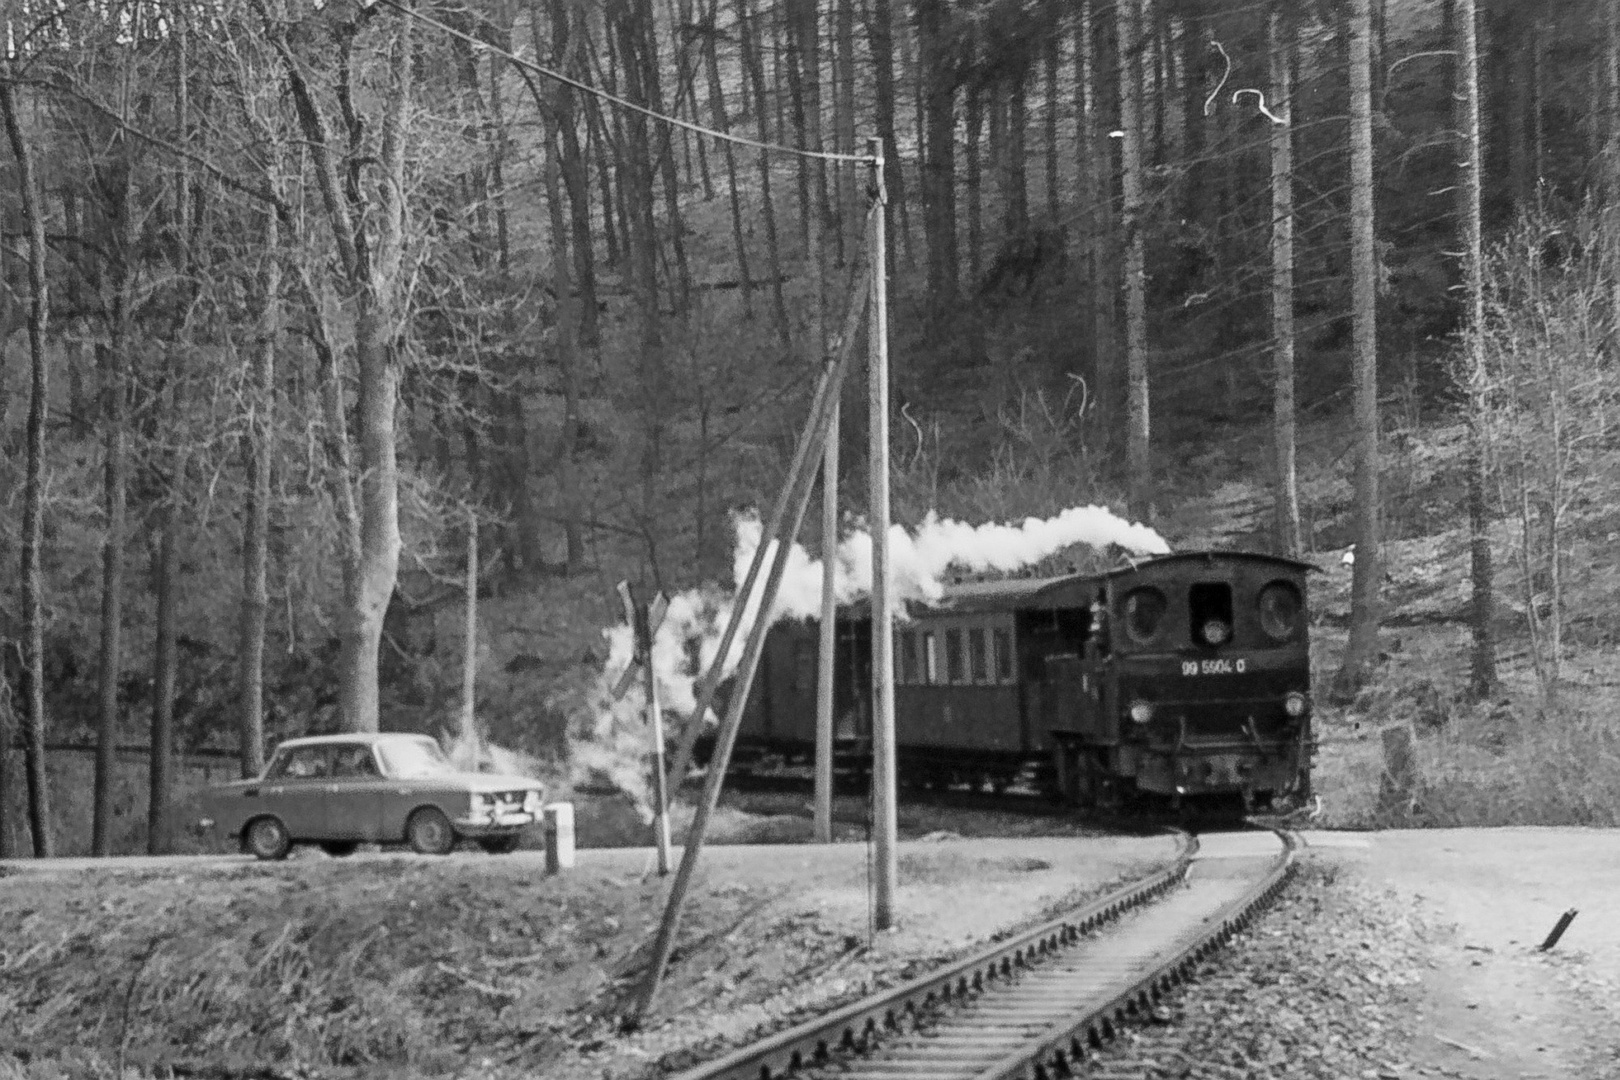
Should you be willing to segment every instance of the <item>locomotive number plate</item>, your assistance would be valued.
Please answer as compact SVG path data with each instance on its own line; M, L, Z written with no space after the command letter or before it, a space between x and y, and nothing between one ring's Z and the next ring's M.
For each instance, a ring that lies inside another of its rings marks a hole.
M1246 660L1241 658L1235 659L1219 658L1200 660L1185 660L1181 662L1181 675L1189 676L1235 674L1243 674L1246 670Z

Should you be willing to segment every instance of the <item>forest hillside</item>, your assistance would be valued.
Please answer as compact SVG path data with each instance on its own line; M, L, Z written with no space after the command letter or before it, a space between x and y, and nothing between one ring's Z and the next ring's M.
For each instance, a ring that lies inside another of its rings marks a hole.
M1605 0L663 0L117 0L81 5L9 0L0 68L0 660L0 851L175 849L178 799L206 776L255 770L279 738L330 730L412 729L514 753L561 786L644 770L641 737L598 700L621 579L646 594L734 584L737 523L777 498L825 359L845 344L863 359L875 340L839 330L885 234L894 521L1015 522L1093 504L1157 530L1173 548L1245 546L1314 560L1325 773L1355 792L1378 786L1367 733L1388 719L1418 719L1437 794L1405 812L1438 820L1612 820L1620 755L1611 732L1620 384L1620 11ZM867 391L859 365L843 386L837 479L845 535L866 521ZM1044 555L1048 569L1114 558L1076 548ZM1375 811L1347 797L1329 809L1362 823Z

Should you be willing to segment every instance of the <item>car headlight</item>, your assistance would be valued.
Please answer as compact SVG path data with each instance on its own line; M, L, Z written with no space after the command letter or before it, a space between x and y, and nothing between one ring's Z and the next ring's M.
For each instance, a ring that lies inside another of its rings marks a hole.
M1153 717L1153 707L1151 703L1144 701L1136 701L1129 707L1129 715L1132 721L1138 724L1147 724Z
M537 815L541 812L542 806L542 793L537 790L530 790L525 795L523 803L523 808L525 812Z
M1290 718L1298 718L1304 715L1308 704L1305 695L1297 691L1288 693L1284 701L1284 710Z

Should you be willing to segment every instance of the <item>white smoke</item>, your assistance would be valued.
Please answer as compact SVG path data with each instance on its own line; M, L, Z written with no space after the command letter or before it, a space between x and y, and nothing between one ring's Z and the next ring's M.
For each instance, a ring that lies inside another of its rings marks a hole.
M1149 527L1124 520L1101 506L1074 507L1048 519L1028 518L1021 523L972 525L929 514L913 534L897 524L890 529L891 580L894 600L936 603L944 595L944 576L951 570L1013 573L1079 543L1102 549L1112 544L1138 555L1166 554L1170 549L1162 537ZM632 628L621 624L603 630L610 653L587 705L592 714L593 739L576 752L576 763L600 772L639 802L645 801L645 778L640 775L647 748L643 689L640 684L616 701L610 691L635 657ZM668 613L654 636L652 659L663 709L685 716L694 710L697 681L713 662L737 597L713 585L686 591L670 599ZM824 565L796 542L791 549L769 620L819 618ZM832 558L834 589L840 606L869 595L873 575L871 535L858 529L838 544ZM759 609L776 541L772 542L725 660L723 678L735 672ZM735 518L734 590L740 590L764 530L759 517L749 512Z

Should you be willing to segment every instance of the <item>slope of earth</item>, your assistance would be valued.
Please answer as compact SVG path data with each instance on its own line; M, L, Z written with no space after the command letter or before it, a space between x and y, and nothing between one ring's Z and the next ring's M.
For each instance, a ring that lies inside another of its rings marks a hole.
M311 859L268 865L229 861L127 873L9 874L0 884L0 1076L119 1076L126 1064L141 1075L318 1076L544 1075L557 1080L651 1077L752 1032L909 976L1168 860L1175 846L1169 838L941 839L903 843L897 931L874 934L870 922L869 852L865 844L707 848L655 1020L634 1036L618 1033L665 896L646 849L584 851L576 871L546 878L535 855Z

